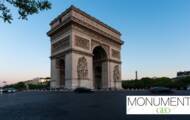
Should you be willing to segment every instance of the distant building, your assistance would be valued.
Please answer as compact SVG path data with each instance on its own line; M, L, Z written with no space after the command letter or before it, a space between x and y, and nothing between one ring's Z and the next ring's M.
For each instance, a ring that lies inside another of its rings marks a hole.
M177 71L177 75L178 79L180 77L188 77L189 76L190 78L190 71L186 71L180 72L182 71L178 72Z
M31 80L28 80L23 83L28 84L35 84L36 85L41 84L45 84L50 81L50 78L48 77L46 78L35 78Z

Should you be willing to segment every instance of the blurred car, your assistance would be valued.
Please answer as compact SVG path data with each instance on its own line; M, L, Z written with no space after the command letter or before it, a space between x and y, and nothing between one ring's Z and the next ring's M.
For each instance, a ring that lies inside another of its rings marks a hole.
M172 93L173 92L170 88L164 87L152 87L151 89L150 87L150 92L152 93L156 93L154 94L159 93Z
M74 92L79 93L92 93L93 91L91 89L83 87L78 87L80 88L76 88L74 91Z
M190 90L190 86L189 85L186 89L186 90Z
M14 88L5 88L4 90L3 88L3 93L15 93L16 91L16 89Z

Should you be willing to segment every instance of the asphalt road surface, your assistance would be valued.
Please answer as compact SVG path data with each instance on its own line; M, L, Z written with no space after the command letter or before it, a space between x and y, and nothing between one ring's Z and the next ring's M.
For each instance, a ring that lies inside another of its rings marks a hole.
M0 95L0 120L190 120L190 116L180 115L126 115L126 95L147 95L151 94L147 91L136 91L132 92L130 91L110 92L106 92L100 91L102 92L86 93L82 93L82 94L70 92L21 92L10 94L6 94ZM190 95L190 91L176 91L174 95Z

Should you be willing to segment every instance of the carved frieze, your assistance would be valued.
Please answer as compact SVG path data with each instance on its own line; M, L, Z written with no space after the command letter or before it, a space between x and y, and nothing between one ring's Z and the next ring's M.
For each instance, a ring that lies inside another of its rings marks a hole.
M59 41L53 44L52 45L52 53L53 53L66 48L69 47L70 43L70 36L68 36Z
M87 61L85 57L80 57L78 60L77 70L78 76L78 78L79 80L83 80L87 79L88 75L88 65Z
M115 82L118 81L120 81L120 72L119 65L116 65L114 68L113 74L113 78Z
M78 47L88 50L90 49L90 44L89 40L86 39L79 36L75 36L75 45Z
M74 29L81 32L82 33L89 35L90 37L94 39L100 41L98 42L103 42L104 43L115 47L119 48L122 46L120 44L113 41L102 36L97 34L98 33L92 32L84 28L79 27L75 25L74 27L73 25L73 29Z
M112 49L112 57L120 59L120 51Z
M107 25L105 28L105 25L103 26L102 22L99 22L98 24L97 20L95 21L91 18L90 20L88 17L77 12L73 12L72 16L73 14L73 18L74 17L80 20L81 21L82 21L91 26L106 33L107 34L108 34L116 38L119 38L121 36L119 34L114 32L108 28L107 29Z

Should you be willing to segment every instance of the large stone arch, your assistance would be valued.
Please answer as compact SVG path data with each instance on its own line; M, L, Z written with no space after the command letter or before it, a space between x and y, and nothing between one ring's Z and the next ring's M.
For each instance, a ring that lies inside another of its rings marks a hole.
M60 82L61 75L59 67L56 67L56 62L58 58L64 57L65 72L64 79L64 84L65 88L72 89L79 87L96 88L96 89L119 88L121 87L121 69L120 71L121 65L121 61L120 54L121 46L123 43L120 38L121 35L120 32L109 26L100 21L77 8L72 6L56 18L50 23L52 29L47 33L51 40L51 88L59 88L63 85L63 81ZM97 75L101 78L95 77Z

